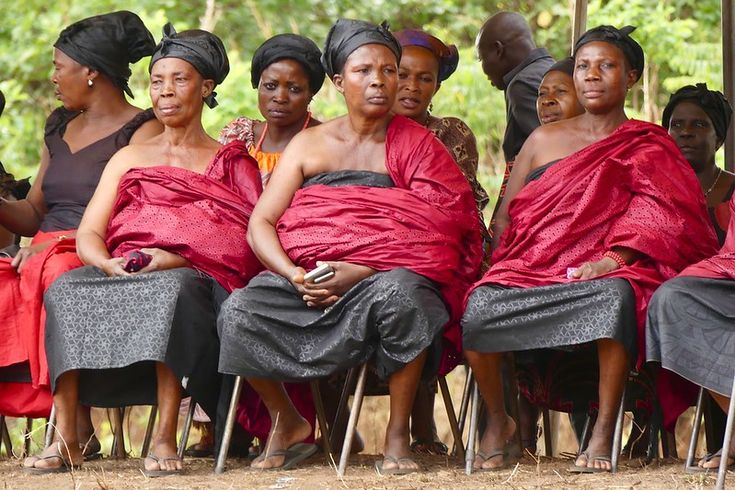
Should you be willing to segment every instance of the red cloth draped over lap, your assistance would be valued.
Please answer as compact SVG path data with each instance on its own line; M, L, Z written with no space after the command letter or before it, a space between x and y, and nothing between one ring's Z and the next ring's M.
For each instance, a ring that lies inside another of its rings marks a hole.
M579 267L583 262L600 260L605 252L615 247L625 247L639 252L642 258L630 265L598 278L624 278L632 285L637 301L639 363L645 358L644 339L645 311L651 295L662 282L674 276L688 265L711 255L717 246L717 240L708 216L705 202L696 176L674 142L660 126L630 119L607 137L561 160L549 168L541 178L526 185L508 206L511 219L492 258L492 266L474 287L490 283L514 287L532 287L573 281L566 276L567 267Z
M729 202L730 214L731 218L729 222L726 238L724 243L720 250L713 256L707 258L685 269L680 275L685 276L693 276L718 279L731 279L735 280L735 218L735 194Z
M106 244L113 257L119 257L130 251L145 248L159 248L186 258L194 268L211 276L229 292L245 286L250 279L262 270L262 266L246 242L248 220L263 188L257 163L247 152L244 142L236 141L222 146L203 175L173 165L130 169L121 179L116 200L108 227Z
M0 383L0 414L10 416L48 417L52 402L44 340L46 314L43 305L43 293L62 274L82 265L76 253L76 243L74 238L59 238L74 231L57 231L53 232L40 232L33 238L33 244L51 242L48 247L30 258L25 264L20 275L11 265L11 259L0 259L0 340L0 369L16 364L23 364L30 372L30 383Z
M451 316L444 333L445 346L440 373L449 372L461 359L461 334L458 323L462 313L462 299L469 285L477 278L482 257L482 247L475 203L471 188L443 145L430 131L407 118L396 115L389 124L386 136L386 168L396 187L384 188L357 186L332 187L313 185L297 191L290 205L277 224L278 237L284 249L294 263L308 270L314 268L317 261L342 261L368 266L379 271L406 268L438 283Z

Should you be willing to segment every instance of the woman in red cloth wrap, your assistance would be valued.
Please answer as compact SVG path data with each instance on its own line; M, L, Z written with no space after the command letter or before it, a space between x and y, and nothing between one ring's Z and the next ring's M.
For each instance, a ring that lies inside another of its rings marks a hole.
M181 471L182 465L176 454L175 434L182 386L213 418L219 392L217 365L219 347L216 332L216 310L228 291L242 287L263 268L246 243L248 220L262 187L257 165L240 141L222 146L206 134L201 123L203 105L216 106L214 87L223 81L230 68L222 41L210 32L194 30L177 34L169 23L151 61L150 93L155 114L164 126L164 133L147 141L124 148L111 159L78 229L78 254L86 266L63 275L48 290L45 297L47 311L46 346L57 414L56 441L39 456L27 458L23 466L32 474L65 470L82 462L76 444L75 409L79 402L99 406L120 406L157 403L161 417L150 453L144 461L144 474L156 477Z
M138 16L129 12L121 11L80 20L62 31L54 45L54 70L51 80L55 84L56 95L63 105L51 113L46 122L40 169L27 198L16 201L0 200L0 225L20 235L35 236L31 246L22 248L13 259L0 258L0 410L0 415L48 417L52 402L44 341L45 312L42 304L44 291L61 274L82 265L75 252L75 231L105 167L114 153L131 142L142 141L161 132L161 127L151 111L143 111L127 102L125 93L131 94L127 84L130 73L129 64L151 55L155 46L154 39ZM80 409L79 441L89 444L85 451L89 456L99 450L99 443L94 436L88 409Z
M516 161L498 220L493 265L468 296L466 310L462 320L465 351L487 405L488 422L475 463L476 468L499 469L510 463L515 425L505 411L500 372L503 352L572 347L593 342L597 347L600 369L598 417L590 441L571 469L583 472L609 471L613 428L627 373L643 349L643 326L648 299L659 284L715 249L716 241L694 173L664 129L656 125L628 119L623 111L627 90L637 81L644 67L643 49L628 35L633 29L601 26L584 33L575 46L575 89L586 112L577 117L541 126L529 137Z
M220 372L245 376L262 398L279 430L271 432L263 453L253 462L253 468L289 468L315 452L315 446L301 442L312 434L312 426L300 416L284 392L281 381L298 381L324 377L372 359L381 378L388 379L391 409L384 445L385 458L376 465L381 473L411 473L419 467L410 457L408 420L416 388L423 371L431 376L436 370L443 345L442 369L449 370L459 361L459 319L462 295L478 272L482 254L473 193L446 149L428 130L406 118L390 113L396 96L400 46L387 28L362 21L340 19L329 32L322 59L327 73L344 97L349 114L298 134L287 147L253 215L248 237L255 252L270 271L260 274L244 289L234 292L221 309L218 326L221 339ZM334 274L323 281L305 280L305 272L322 264L330 265Z

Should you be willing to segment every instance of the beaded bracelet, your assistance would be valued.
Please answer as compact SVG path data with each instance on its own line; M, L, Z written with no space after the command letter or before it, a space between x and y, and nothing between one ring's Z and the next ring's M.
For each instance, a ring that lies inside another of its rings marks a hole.
M623 268L627 266L627 264L621 255L611 250L604 252L603 257L607 257L612 259L618 264L619 268Z

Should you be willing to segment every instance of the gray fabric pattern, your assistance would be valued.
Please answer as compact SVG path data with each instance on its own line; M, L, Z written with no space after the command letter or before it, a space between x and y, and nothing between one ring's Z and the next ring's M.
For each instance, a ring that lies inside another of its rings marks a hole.
M80 400L96 406L112 406L155 403L155 365L151 361L167 363L179 379L189 377L187 389L207 411L216 403L219 376L216 369L219 346L216 334L216 302L226 293L212 278L188 267L121 277L107 277L101 270L87 265L63 275L45 293L47 316L45 340L52 386L54 390L59 375L71 370L80 370Z
M323 377L365 362L374 356L377 373L382 378L386 378L414 359L435 342L449 318L438 288L432 281L405 269L397 269L386 272L379 272L355 285L335 305L323 310L308 307L287 279L272 272L264 272L254 278L246 288L234 291L224 304L218 322L221 346L219 370L223 373L265 378L283 381L299 381Z
M615 339L623 344L632 359L636 356L636 340L635 298L629 283L623 279L599 279L529 288L508 288L492 285L480 286L471 293L462 321L464 346L466 350L485 352L503 352L550 348L561 348L583 344L605 338Z
M683 276L666 281L654 294L649 305L646 332L647 360L661 363L663 367L699 385L728 397L731 394L735 365L735 281L727 279L714 279Z

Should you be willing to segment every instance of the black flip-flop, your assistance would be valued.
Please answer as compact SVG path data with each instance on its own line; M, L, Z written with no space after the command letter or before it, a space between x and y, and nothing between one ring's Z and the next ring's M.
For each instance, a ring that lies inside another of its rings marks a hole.
M167 476L174 475L178 475L183 473L183 468L179 470L149 470L145 469L145 461L144 464L143 474L150 478L154 478ZM172 461L181 461L180 457L162 458L157 457L154 453L149 453L145 459L150 459L157 463L160 469L161 462Z
M291 469L300 463L313 455L318 451L318 447L314 444L306 443L296 443L288 448L274 451L266 454L265 452L261 454L262 458L260 456L252 462L256 462L259 458L262 460L278 456L284 456L284 462L281 466L269 468L252 468L255 470L263 470L270 471L287 470Z
M376 461L375 466L376 473L380 476L388 476L392 475L397 476L415 473L420 471L420 468L406 468L408 467L401 468L400 463L409 461L415 463L413 459L409 457L394 458L393 456L385 455L383 460ZM384 470L383 465L385 461L387 461L395 464L397 466Z

